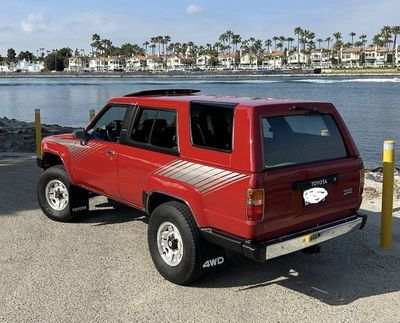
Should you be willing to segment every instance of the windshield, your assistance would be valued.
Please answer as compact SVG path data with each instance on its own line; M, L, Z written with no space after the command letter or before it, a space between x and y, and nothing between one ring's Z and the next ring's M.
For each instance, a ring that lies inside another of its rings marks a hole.
M327 114L309 114L302 115L267 117L262 119L264 150L264 161L266 168L274 167L312 162L346 157L347 153L345 147L342 137L331 115Z

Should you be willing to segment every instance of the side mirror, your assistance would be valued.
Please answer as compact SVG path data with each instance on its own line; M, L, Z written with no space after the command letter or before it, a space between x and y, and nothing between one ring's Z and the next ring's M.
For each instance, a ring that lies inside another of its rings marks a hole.
M77 129L73 130L73 137L80 140L81 145L86 145L88 140L90 137L90 135L83 129Z

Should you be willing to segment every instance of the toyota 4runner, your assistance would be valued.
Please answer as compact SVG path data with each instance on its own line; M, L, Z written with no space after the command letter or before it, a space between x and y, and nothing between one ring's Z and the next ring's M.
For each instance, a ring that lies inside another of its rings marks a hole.
M144 211L150 216L148 227L148 246L155 266L162 276L176 284L187 284L195 280L205 271L225 263L225 249L238 252L257 261L263 261L299 250L315 248L319 243L363 227L367 217L357 213L362 200L364 171L362 160L346 126L333 105L329 103L199 95L195 89L143 91L112 99L84 129L68 134L46 137L42 143L42 155L38 160L39 166L44 170L38 184L38 199L43 212L53 220L68 221L89 210L89 192L99 194Z

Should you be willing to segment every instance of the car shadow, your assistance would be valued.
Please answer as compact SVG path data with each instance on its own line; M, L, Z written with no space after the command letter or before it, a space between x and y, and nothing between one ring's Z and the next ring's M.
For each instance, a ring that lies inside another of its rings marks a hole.
M95 197L96 201L90 203L90 210L86 215L79 216L72 221L74 223L80 223L93 224L93 226L99 226L123 223L134 221L141 221L147 224L148 222L148 217L146 213L142 211L136 209L111 200L107 200L102 197Z
M335 306L345 305L362 298L400 291L400 277L399 273L400 259L400 252L390 252L386 253L379 250L379 231L377 227L371 224L367 224L364 230L353 232L341 237L323 243L321 253L308 255L301 251L270 260L263 263L258 263L238 254L227 253L225 266L207 275L193 286L200 288L234 288L239 294L251 289L264 289L278 285L319 300L324 303ZM396 250L400 250L400 239L395 235L394 243ZM394 221L400 225L400 219L394 217Z

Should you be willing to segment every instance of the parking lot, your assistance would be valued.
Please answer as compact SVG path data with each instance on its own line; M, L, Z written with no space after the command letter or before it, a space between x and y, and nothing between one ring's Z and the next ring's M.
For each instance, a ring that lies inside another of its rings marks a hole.
M34 159L30 157L0 157L0 321L50 321L54 322L97 321L191 321L205 322L284 321L296 322L304 320L308 322L343 321L371 322L375 321L396 322L400 321L400 237L395 235L395 248L390 252L380 252L377 246L379 242L379 230L373 223L377 223L377 214L369 215L372 219L363 231L356 232L325 243L320 254L308 255L300 252L261 263L257 263L235 254L229 254L225 267L205 277L194 285L187 287L173 285L162 278L153 266L147 246L147 220L143 213L127 207L115 206L102 197L91 198L91 211L89 215L72 223L59 223L48 220L39 209L36 200L36 184L39 173ZM399 219L395 218L395 226L399 226Z

